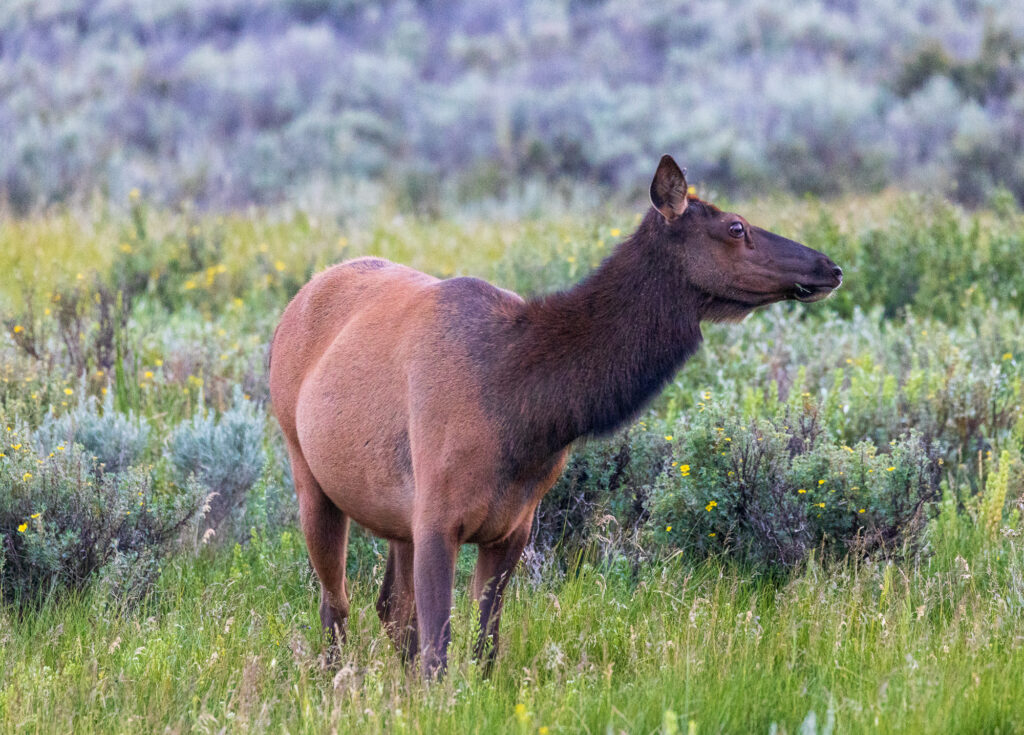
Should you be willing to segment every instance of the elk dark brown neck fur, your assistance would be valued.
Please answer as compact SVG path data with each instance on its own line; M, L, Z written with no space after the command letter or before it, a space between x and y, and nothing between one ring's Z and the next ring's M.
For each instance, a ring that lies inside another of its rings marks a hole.
M634 234L619 245L597 269L571 289L529 300L515 320L513 332L500 361L491 356L494 367L489 386L506 413L511 405L519 409L508 419L520 424L509 438L522 446L509 447L515 459L525 459L524 454L550 454L580 437L608 433L630 419L652 398L698 348L702 339L699 322L709 299L689 283L684 274L665 266L661 243L666 222L652 209Z

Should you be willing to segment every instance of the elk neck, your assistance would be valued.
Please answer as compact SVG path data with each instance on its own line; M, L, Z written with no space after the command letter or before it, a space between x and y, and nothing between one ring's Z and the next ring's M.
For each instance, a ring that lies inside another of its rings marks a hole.
M592 273L570 289L529 300L516 320L517 327L509 345L503 380L510 419L519 426L517 441L537 444L545 450L556 451L579 437L606 434L632 418L657 393L701 344L700 316L707 298L692 286L678 267L670 267L658 245L663 227L660 215L651 210L636 232L624 242Z

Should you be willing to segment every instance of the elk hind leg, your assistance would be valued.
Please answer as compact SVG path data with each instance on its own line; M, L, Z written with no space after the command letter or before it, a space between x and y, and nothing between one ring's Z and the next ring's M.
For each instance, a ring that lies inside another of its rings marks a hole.
M294 482L300 508L300 521L312 565L321 583L320 617L322 625L334 643L343 642L345 637L345 626L349 611L349 603L345 570L350 519L323 492L313 476L300 452L290 448L290 453Z
M414 659L418 650L418 641L413 576L413 544L406 542L390 541L386 571L376 606L382 624L404 662L408 664Z

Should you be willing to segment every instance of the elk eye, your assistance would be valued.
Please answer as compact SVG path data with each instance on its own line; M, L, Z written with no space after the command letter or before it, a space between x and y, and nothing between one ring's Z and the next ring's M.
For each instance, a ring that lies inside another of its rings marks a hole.
M742 223L738 221L732 223L729 227L729 233L732 237L737 238L742 238L745 233L745 229Z

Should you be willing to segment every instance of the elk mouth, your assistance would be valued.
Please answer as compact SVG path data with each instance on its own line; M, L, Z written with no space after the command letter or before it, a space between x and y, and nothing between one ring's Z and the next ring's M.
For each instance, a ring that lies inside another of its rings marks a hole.
M806 303L818 301L823 299L830 295L841 283L841 277L834 285L818 284L806 284L796 283L790 296L790 298Z

